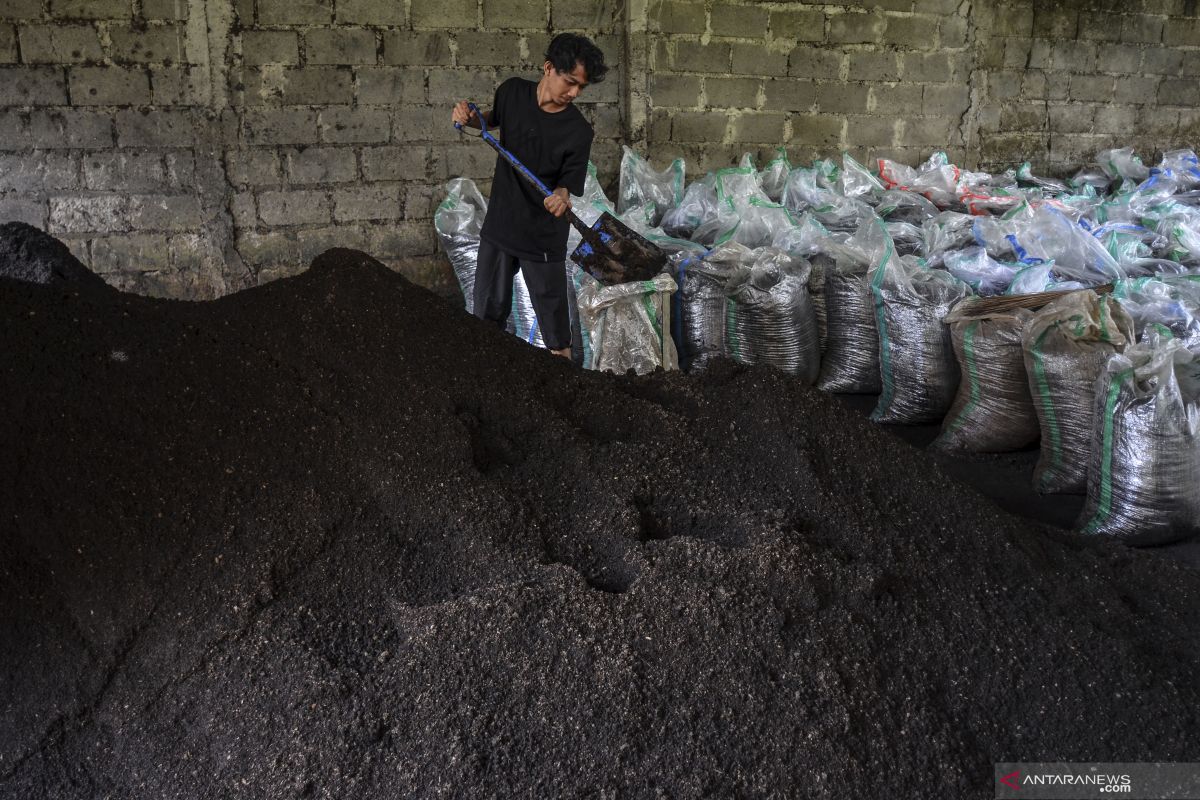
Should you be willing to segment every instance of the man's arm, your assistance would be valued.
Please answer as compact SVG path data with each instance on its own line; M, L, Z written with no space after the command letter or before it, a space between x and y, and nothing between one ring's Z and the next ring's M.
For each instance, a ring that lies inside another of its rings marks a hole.
M460 124L478 129L482 128L475 114L468 109L468 102L464 100L455 105L452 112L452 121ZM482 111L484 119L490 128L494 125L494 114L493 110Z

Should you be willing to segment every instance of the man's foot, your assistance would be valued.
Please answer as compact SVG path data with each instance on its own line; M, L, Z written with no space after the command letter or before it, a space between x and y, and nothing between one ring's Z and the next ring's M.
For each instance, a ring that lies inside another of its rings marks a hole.
M571 351L570 346L566 348L558 349L549 349L549 351L552 355L563 357L569 360L571 359Z

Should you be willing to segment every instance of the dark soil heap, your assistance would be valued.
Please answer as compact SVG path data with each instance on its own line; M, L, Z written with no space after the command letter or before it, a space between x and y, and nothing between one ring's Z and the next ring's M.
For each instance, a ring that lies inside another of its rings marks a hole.
M951 479L929 458L777 371L720 366L701 380L666 374L636 380L582 372L463 314L354 251L329 251L306 274L209 303L184 303L0 280L4 350L0 446L0 795L7 798L564 797L992 797L995 760L1200 761L1200 574L1191 567L1116 545L1090 543L1011 516Z

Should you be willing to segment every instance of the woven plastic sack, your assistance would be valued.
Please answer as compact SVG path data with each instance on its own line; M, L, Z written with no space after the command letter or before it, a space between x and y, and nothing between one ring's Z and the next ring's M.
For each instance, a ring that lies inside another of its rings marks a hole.
M676 261L673 274L679 287L679 356L682 369L694 373L705 370L714 359L725 355L727 284L734 273L741 265L741 245L726 245L716 248L704 258L683 258Z
M670 370L678 369L678 356L669 332L664 325L664 307L669 308L669 299L664 296L676 290L676 284L669 275L661 274L650 280L604 286L589 275L581 272L578 296L581 326L589 344L590 362L585 364L586 368L623 374L629 370L644 374L659 368Z
M1083 533L1116 537L1131 545L1157 545L1200 536L1200 359L1168 334L1151 333L1144 341L1110 358L1097 386L1086 504L1080 519Z
M926 267L912 256L899 257L890 249L871 273L870 280L876 313L882 386L879 401L871 417L876 422L898 424L917 424L941 420L952 405L959 382L959 374L948 329L943 322L953 306L971 293L968 286L947 272Z
M468 178L455 178L447 183L447 196L437 209L434 216L434 222L442 249L449 260L463 295L467 313L473 313L473 290L481 228L487 208L487 201L479 191L474 181Z
M773 366L810 384L816 379L820 365L820 351L816 320L808 291L810 267L807 261L792 258L787 252L765 246L756 250L743 249L741 267L736 270L729 283L726 325L726 349L730 357L739 363Z
M843 243L830 240L825 251L834 261L826 266L825 289L826 342L818 386L825 391L853 394L874 394L881 390L878 337L874 303L868 277L870 270L893 251L893 246L881 222L876 218L863 222L853 236Z
M1041 433L1041 453L1034 475L1034 488L1043 493L1082 493L1086 490L1088 457L1092 431L1095 387L1109 357L1125 349L1133 340L1132 320L1115 299L1083 289L1058 298L1037 312L1025 328L1022 343L1027 374Z
M998 313L976 312L973 301L967 300L955 307L946 318L961 376L961 380L953 404L944 419L941 433L934 443L935 448L953 452L991 453L1019 450L1036 441L1039 435L1039 425L1029 389L1023 356L1022 335L1025 326L1033 316L1033 312L1021 308Z
M683 199L685 166L682 159L676 159L663 171L655 171L647 160L625 145L620 168L617 212L624 215L636 208L643 209L642 215L651 226L658 226L665 212L678 206Z
M810 262L811 268L809 280L809 292L817 325L819 346L823 357L828 345L828 335L827 308L825 295L827 282L827 275L834 267L834 259L823 253L817 253L811 257Z

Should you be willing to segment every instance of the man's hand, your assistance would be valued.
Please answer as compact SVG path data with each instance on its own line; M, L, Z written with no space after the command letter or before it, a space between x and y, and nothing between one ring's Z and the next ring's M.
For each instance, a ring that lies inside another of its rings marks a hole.
M544 200L544 207L555 217L562 217L571 207L568 190L564 187L558 188Z
M452 121L459 124L476 128L481 127L475 113L470 111L468 107L468 102L464 100L459 102L453 107L452 116Z

